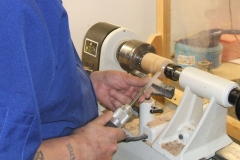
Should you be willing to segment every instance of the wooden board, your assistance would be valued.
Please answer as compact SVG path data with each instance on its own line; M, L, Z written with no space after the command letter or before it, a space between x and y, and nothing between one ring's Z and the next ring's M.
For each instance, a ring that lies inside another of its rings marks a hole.
M162 36L161 37L162 41L160 42L159 43L161 48L162 48L160 52L156 53L166 58L170 58L170 39L171 31L170 22L171 20L170 15L171 9L170 11L171 4L171 0L157 0L157 34Z

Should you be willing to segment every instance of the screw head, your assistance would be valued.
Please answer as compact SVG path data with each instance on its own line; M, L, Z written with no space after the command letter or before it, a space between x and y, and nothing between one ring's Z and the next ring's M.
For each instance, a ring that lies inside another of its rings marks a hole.
M183 139L183 135L181 133L179 136L179 139L183 140L181 139Z

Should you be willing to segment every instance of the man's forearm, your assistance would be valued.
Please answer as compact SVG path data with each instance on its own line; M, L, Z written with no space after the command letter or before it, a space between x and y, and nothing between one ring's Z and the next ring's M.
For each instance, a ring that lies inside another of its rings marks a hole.
M65 137L63 137L46 140L43 141L37 151L35 155L34 160L45 160L52 159L50 160L59 159L76 160L76 157L74 151L73 145L70 138L67 136Z

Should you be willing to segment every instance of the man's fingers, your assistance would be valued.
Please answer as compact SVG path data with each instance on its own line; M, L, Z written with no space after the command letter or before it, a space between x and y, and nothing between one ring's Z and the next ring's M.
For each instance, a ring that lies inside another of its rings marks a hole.
M114 111L118 108L122 106L123 104L116 100L115 98L111 97L110 96L110 101L112 105L112 106L111 110Z
M92 121L93 122L101 125L105 125L106 123L110 121L113 115L113 112L112 111L108 111L108 112L99 116L99 117ZM112 134L113 136L114 138L115 136L116 141L119 142L126 138L126 134L122 129L118 128L110 128L108 128L112 130L109 130L109 133L114 133Z
M101 115L92 121L94 123L96 123L100 125L104 125L108 122L110 121L113 116L113 112L112 111L108 111L107 113Z
M122 104L126 104L131 102L131 97L125 95L113 89L112 88L109 92L110 96L114 98L114 99L118 101Z
M149 82L151 78L149 77L143 78L135 77L137 76L127 75L129 76L128 79L129 84L133 86L138 86L139 87L143 86Z
M147 89L147 91L145 91L143 95L139 97L138 102L142 103L143 102L147 99L151 97L151 91L150 93Z
M128 96L125 95L112 89L111 91L110 89L110 93L109 93L111 97L110 96L110 101L115 108L115 109L125 104L129 104L132 100L138 93L138 92L133 90L131 94ZM147 91L145 91L143 95L139 97L138 102L142 103L145 99L150 97L151 96L151 92Z
M117 128L118 130L117 142L119 142L125 139L126 137L126 133L124 132L125 131L119 128Z

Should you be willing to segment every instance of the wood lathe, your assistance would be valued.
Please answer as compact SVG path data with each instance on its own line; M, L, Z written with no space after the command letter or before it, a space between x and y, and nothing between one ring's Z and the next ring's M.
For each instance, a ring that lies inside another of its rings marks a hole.
M174 81L179 81L180 86L184 89L184 93L180 103L171 115L170 119L165 122L156 121L154 126L148 126L151 122L164 115L164 113L157 116L150 112L156 102L152 98L140 104L138 120L139 119L139 135L143 134L147 135L147 139L143 141L124 143L119 143L119 148L113 159L147 159L162 160L166 159L175 160L189 160L216 157L227 159L226 155L222 156L221 150L229 147L233 147L233 144L235 149L239 149L239 145L235 144L226 133L226 124L227 108L235 105L236 115L240 119L240 90L237 83L227 80L204 71L191 67L182 68L174 64L171 60L158 56L153 46L149 44L139 41L137 35L132 31L128 29L107 23L101 22L92 26L88 31L85 36L83 44L82 61L87 71L106 70L117 70L129 72L138 71L144 74L155 73L159 71L163 73L158 77L160 79L165 77ZM230 156L234 156L238 159L240 158L239 154L234 153ZM210 101L204 106L204 99L208 99ZM125 129L128 135L133 135L130 131Z

